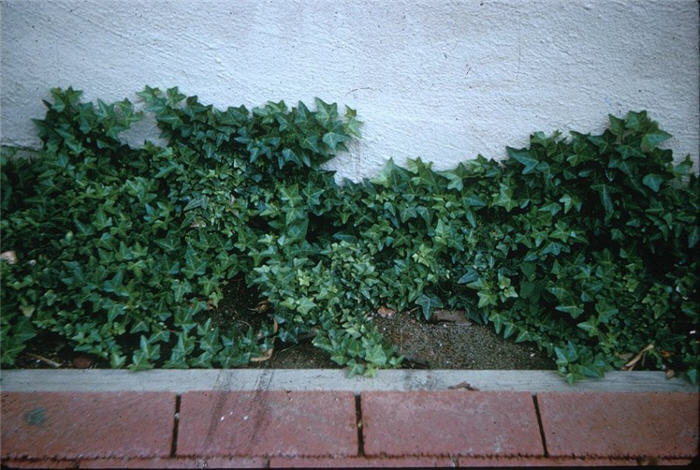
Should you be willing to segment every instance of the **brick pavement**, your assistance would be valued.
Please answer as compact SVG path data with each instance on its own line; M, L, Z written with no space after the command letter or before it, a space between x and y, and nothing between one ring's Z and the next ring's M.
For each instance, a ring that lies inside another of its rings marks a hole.
M350 392L287 391L226 392L216 391L189 392L179 395L163 392L2 392L1 457L3 466L14 468L163 468L366 467L545 466L680 465L698 463L698 393L656 392L617 393L605 392L542 392L535 395L525 392L446 391L366 392L356 395Z

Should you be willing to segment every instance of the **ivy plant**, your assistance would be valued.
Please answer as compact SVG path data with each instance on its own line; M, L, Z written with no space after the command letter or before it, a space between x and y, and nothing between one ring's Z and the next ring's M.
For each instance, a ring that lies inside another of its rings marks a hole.
M626 366L645 350L651 368L672 368L697 384L698 356L698 181L689 158L674 166L672 152L658 146L671 137L642 111L614 117L602 135L533 133L526 149L507 148L507 159L499 162L478 156L447 171L436 171L422 159L409 160L404 168L391 161L372 180L338 182L321 166L361 133L356 111L316 99L313 107L271 102L250 110L245 107L218 109L178 92L147 87L139 94L144 112L128 101L82 103L79 90L54 88L44 120L36 121L44 147L33 159L13 158L11 149L2 155L1 232L3 250L0 328L3 366L11 366L28 341L42 330L63 336L76 350L98 355L116 368L234 367L271 351L275 340L293 342L307 336L353 374L400 366L401 358L383 339L368 314L381 306L411 311L428 320L436 307L463 309L471 320L491 325L496 332L517 342L531 342L555 359L560 372L569 382ZM225 284L240 278L270 305L257 325L216 324L209 313L222 299ZM128 147L119 135L146 113L152 113L167 143Z

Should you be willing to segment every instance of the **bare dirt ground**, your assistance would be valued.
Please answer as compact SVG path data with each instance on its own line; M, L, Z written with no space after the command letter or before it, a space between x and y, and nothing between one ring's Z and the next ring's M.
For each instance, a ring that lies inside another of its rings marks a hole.
M402 368L452 369L555 369L555 363L529 343L517 344L496 334L491 328L467 321L462 311L436 311L432 322L419 321L413 312L391 312L381 308L369 320L376 324L388 344L393 345L399 354L405 357ZM110 364L98 358L75 351L58 335L43 333L31 341L24 352L18 357L17 368L108 368ZM256 293L246 288L241 280L232 280L224 289L224 298L216 309L212 309L210 313L215 325L224 327L236 324L240 327L251 326L256 329L266 318L264 307ZM263 368L340 368L330 358L329 354L313 346L308 339L297 344L276 343L274 351L268 360L253 363L243 367Z

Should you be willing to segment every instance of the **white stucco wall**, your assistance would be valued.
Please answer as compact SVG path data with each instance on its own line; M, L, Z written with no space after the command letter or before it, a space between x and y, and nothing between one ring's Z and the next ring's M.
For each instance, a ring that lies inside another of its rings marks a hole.
M447 168L479 154L502 159L505 145L524 146L531 132L560 130L602 131L608 114L645 109L675 137L667 143L679 160L689 153L698 161L698 3L694 0L408 0L383 1L353 0L137 1L1 0L1 143L35 147L38 142L30 119L44 116L42 100L53 86L82 88L86 99L132 99L146 84L163 88L177 85L185 94L197 94L204 101L220 106L244 104L251 107L267 100L312 101L314 96L355 107L365 124L363 141L332 164L342 177L358 178L375 174L385 160L419 156L435 162L435 168Z

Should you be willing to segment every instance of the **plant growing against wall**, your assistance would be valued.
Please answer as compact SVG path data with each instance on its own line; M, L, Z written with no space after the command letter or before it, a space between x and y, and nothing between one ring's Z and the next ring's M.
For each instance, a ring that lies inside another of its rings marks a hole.
M508 159L500 163L479 156L448 171L434 171L429 163L410 159L404 169L390 161L375 179L339 184L321 166L359 134L360 122L351 108L341 116L336 106L317 99L313 111L302 103L290 108L283 102L219 110L173 88L165 91L147 87L140 95L168 142L164 147L149 143L135 150L119 141L119 134L142 116L129 101L82 103L79 91L54 89L45 119L37 122L44 145L39 156L31 161L2 156L2 284L2 365L10 365L38 330L59 333L77 349L106 358L113 367L232 367L269 352L275 340L294 341L306 335L352 373L373 373L377 368L398 366L402 360L383 340L367 315L382 305L398 310L413 308L427 320L438 305L464 309L472 320L490 324L506 338L532 342L555 358L560 371L568 381L622 367L643 349L657 366L683 370L691 381L698 382L698 182L689 159L674 167L671 152L657 146L670 137L643 112L610 118L610 127L601 135L574 133L568 138L533 133L528 149L508 149ZM258 292L270 307L255 326L216 325L208 313L222 298L223 286L236 277Z

